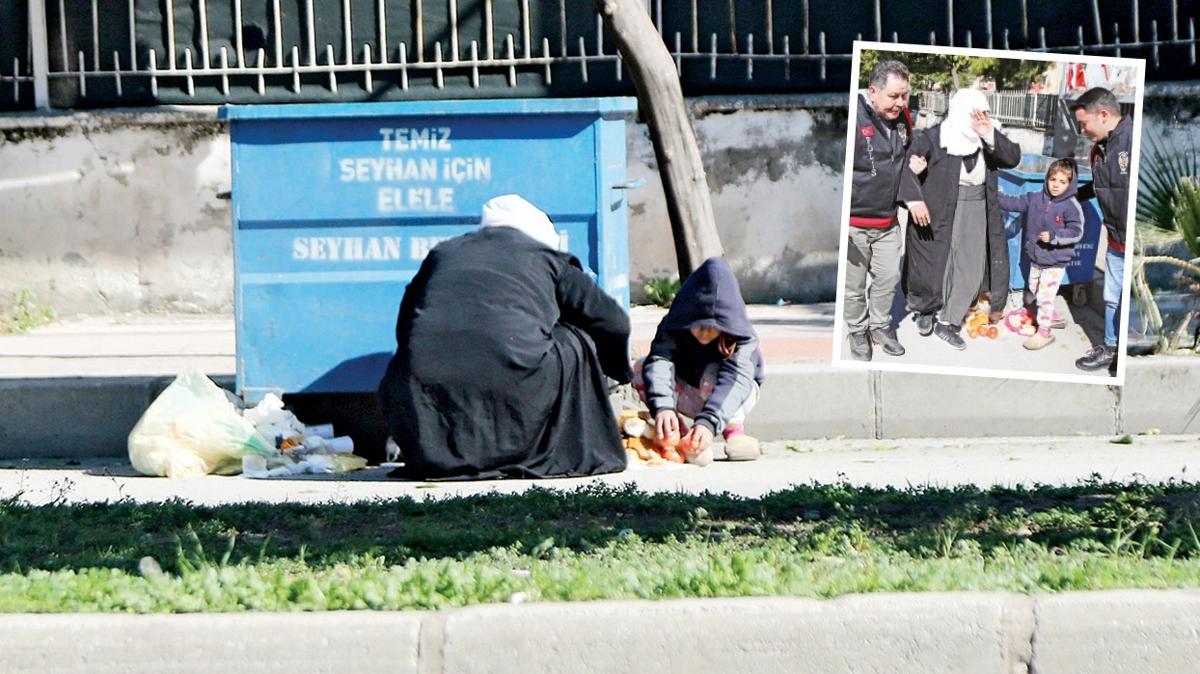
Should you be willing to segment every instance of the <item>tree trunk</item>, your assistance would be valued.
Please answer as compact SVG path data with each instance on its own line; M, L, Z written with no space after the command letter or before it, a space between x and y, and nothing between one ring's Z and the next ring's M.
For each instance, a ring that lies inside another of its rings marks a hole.
M622 58L633 79L639 102L639 108L649 128L664 189L681 280L709 257L724 255L717 231L701 157L683 99L675 64L640 0L593 0L615 40Z

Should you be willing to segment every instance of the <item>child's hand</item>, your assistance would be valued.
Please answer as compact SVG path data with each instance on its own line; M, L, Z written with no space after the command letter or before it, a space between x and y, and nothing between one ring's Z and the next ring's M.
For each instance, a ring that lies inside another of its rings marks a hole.
M918 155L914 155L909 158L909 169L915 174L920 175L927 167L928 163L925 157Z
M1050 233L1047 231L1043 231L1039 236L1039 240L1042 242L1049 243L1050 239Z
M665 446L668 444L664 441L672 438L677 441L679 437L680 429L678 416L674 410L667 409L658 411L655 420L655 436L661 446ZM675 442L671 442L670 445L674 446Z
M694 424L688 434L682 439L681 444L690 455L704 451L711 443L714 436L712 431L706 426L702 424Z

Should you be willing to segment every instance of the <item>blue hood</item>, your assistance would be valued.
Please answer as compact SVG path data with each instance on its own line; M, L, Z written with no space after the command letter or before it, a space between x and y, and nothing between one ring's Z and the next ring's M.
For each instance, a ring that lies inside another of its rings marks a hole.
M707 260L687 277L663 321L663 327L669 330L686 330L692 327L714 327L727 334L743 340L757 336L748 318L738 282L726 260L720 257L714 257Z

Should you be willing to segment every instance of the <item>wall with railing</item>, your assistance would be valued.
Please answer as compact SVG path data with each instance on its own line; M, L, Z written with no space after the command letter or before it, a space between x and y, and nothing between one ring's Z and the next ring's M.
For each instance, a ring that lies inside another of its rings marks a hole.
M622 61L590 0L0 0L0 109L76 108L184 103L259 102L529 96L603 95L632 92ZM1026 0L928 0L885 3L880 0L649 0L645 6L676 64L686 95L844 91L854 39L1139 57L1148 59L1148 80L1196 79L1196 0L1092 0L1088 2L1041 2Z

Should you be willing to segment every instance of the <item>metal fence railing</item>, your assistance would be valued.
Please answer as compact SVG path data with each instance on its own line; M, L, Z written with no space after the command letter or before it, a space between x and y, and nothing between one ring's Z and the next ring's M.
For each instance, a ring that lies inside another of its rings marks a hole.
M613 41L589 0L7 0L0 0L0 11L27 17L20 46L0 27L0 107L87 107L130 104L348 100L537 95L600 95L632 91ZM924 0L900 3L864 0L647 0L646 6L676 64L686 94L818 91L845 90L854 39L1147 57L1149 79L1196 79L1195 17L1200 0L1097 0L1078 3L1042 3L1023 0Z
M1059 99L1058 95L1013 91L984 92L993 117L1005 125L1038 130L1053 129L1055 112ZM918 107L922 112L940 117L946 114L948 107L948 96L945 92L927 91L918 94Z

